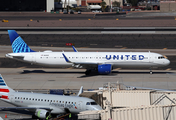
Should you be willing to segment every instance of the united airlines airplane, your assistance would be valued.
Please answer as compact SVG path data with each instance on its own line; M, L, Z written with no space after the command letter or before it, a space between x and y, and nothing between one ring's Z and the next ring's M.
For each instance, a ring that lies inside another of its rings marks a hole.
M4 80L2 76L0 74L0 99L4 101L14 105L18 107L0 107L0 110L25 110L33 112L35 116L41 119L44 119L53 114L55 115L67 113L73 113L77 114L82 111L93 110L99 110L103 109L93 100L88 98L83 97L79 97L79 94L82 93L82 87L80 90L78 94L78 96L65 96L59 95L43 94L35 93L21 92L17 92L12 89L8 87Z
M166 66L170 64L170 61L166 58L160 54L156 53L148 52L78 52L75 48L74 51L76 52L54 52L50 51L38 52L31 50L28 46L23 40L16 32L15 30L8 30L9 35L12 46L13 53L10 53L6 54L6 58L7 57L18 60L28 62L34 64L56 67L69 67L82 68L87 69L85 73L86 73L87 76L93 69L98 71L99 74L109 74L115 68L145 68L161 67Z

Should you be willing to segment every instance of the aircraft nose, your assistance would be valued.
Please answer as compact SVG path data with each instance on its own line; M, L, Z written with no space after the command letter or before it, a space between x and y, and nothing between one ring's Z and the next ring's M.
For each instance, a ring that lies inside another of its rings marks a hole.
M94 110L102 110L101 106L98 105L98 106L95 107L94 105Z
M169 65L170 63L170 62L167 58L165 61L165 65Z
M166 64L169 65L170 64L170 60L169 62L168 58Z

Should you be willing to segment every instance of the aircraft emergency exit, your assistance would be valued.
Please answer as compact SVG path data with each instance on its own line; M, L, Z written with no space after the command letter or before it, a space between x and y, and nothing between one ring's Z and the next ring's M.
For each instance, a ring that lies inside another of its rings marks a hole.
M37 52L33 50L31 50L28 46L23 40L16 32L15 30L8 30L9 35L12 46L13 53L10 53L6 54L6 57L22 61L27 62L34 64L49 66L56 67L69 67L82 68L87 69L85 73L86 73L87 76L91 71L92 69L97 70L99 74L109 74L115 68L146 68L161 67L166 66L170 64L170 61L166 58L160 54L151 52L99 52L79 52L75 49L73 48L75 52L53 52L48 50L43 52Z
M18 107L0 107L0 110L26 110L34 113L35 116L41 119L44 119L48 117L49 116L62 114L67 113L72 113L77 114L80 112L90 110L101 110L102 108L93 100L88 98L76 96L64 96L60 95L42 94L37 93L21 92L17 92L12 89L9 87L7 85L4 80L2 76L0 74L0 99L4 101L14 105ZM82 93L82 86L78 94Z

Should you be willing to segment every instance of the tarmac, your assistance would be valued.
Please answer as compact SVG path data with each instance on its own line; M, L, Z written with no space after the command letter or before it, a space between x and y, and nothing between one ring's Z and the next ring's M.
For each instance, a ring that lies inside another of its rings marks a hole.
M125 13L115 14L116 13L108 14L80 14L82 15L74 14L75 15L69 14L56 14L37 12L27 12L29 13L21 12L13 12L15 13L7 12L0 12L0 19L3 20L9 20L6 22L0 22L0 26L3 27L103 27L101 26L108 27L176 27L174 13L172 13L166 14L170 16L165 16L167 15L163 13L153 12L148 13L146 12L139 12L139 16L137 12L124 14ZM147 17L144 16L148 15L147 16Z
M175 83L176 85L175 79L176 71L168 69L164 70L153 70L153 74L151 75L148 70L124 70L116 69L109 75L102 75L92 74L89 76L85 76L85 73L84 75L85 70L83 69L58 69L26 68L1 68L0 71L8 86L12 88L13 89L78 89L81 87L79 86L84 86L84 89L98 89L98 88L103 86L104 83L111 82L116 82L118 81L125 84L126 85L130 86L145 87L163 89L175 89Z

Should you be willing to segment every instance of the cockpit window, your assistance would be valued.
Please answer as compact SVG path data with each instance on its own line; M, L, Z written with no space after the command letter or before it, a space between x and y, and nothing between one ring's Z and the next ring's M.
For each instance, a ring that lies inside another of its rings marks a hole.
M95 102L87 102L86 105L97 105L97 103Z
M87 102L86 105L90 105L90 102Z
M163 56L159 56L158 59L164 59L164 57Z
M91 102L91 105L97 105L97 103L95 102Z

